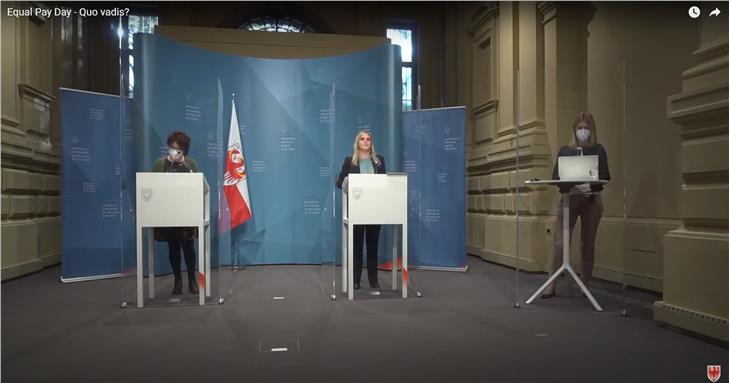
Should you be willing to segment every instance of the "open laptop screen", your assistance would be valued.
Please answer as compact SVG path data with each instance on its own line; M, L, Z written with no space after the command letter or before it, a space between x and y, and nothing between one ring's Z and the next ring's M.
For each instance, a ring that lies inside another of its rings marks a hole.
M588 155L586 156L564 156L558 157L558 174L560 180L598 180L598 155Z

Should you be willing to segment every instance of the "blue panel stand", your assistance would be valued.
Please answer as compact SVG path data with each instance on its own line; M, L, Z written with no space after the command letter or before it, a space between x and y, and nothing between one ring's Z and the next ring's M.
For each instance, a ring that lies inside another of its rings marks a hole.
M62 138L62 267L61 277L64 282L113 276L120 274L121 213L120 194L121 187L120 126L120 98L117 96L60 88L60 118Z
M466 111L464 107L445 108L403 112L404 149L404 169L409 176L409 263L414 266L461 270L465 270L466 256L465 175L465 125Z

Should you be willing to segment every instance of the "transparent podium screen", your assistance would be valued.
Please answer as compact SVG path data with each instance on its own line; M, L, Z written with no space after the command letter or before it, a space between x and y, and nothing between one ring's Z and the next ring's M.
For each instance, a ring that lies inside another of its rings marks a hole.
M607 315L626 315L628 308L626 297L627 276L631 274L631 266L626 262L631 230L628 214L628 199L631 195L631 173L637 169L630 162L632 141L626 126L627 79L623 78L606 79L605 86L620 94L623 104L616 105L614 114L607 105L590 104L584 106L593 113L579 112L557 119L556 134L551 145L534 147L533 131L521 126L515 133L516 145L519 149L506 174L509 181L503 210L495 208L488 197L480 197L484 202L472 204L472 209L490 214L505 226L512 240L505 243L508 253L514 254L515 275L514 306L530 310L597 312ZM491 195L490 184L498 183L501 172L478 178L480 188ZM600 91L590 88L598 100ZM474 184L469 190L478 193ZM523 100L517 96L517 106ZM559 161L561 157L569 160Z
M224 145L230 121L230 99L223 96L220 79L200 69L211 63L204 60L189 63L191 68L172 63L174 55L163 48L151 50L155 36L137 32L129 41L130 51L122 50L122 54L131 54L120 59L131 64L130 70L123 69L120 75L123 85L121 103L122 117L121 157L122 169L123 239L121 255L122 283L122 307L148 307L187 304L198 305L222 303L231 291L231 219L223 188L226 169L226 149Z
M241 274L261 275L265 283L255 285L257 291L268 296L286 295L293 288L281 272L309 278L304 283L330 297L334 294L336 264L341 257L339 250L341 216L337 212L340 201L335 184L344 158L353 154L353 139L359 131L369 131L380 154L386 158L389 171L400 171L401 154L399 82L394 69L399 67L399 49L391 44L352 54L312 59L280 60L231 55L192 47L157 34L136 33L132 39L133 71L122 71L122 82L134 79L134 89L129 95L127 136L131 142L124 150L125 178L122 194L128 209L122 260L125 277L124 301L129 305L197 303L195 291L205 286L204 304L223 299L226 290L251 288L251 279L240 278ZM199 224L181 216L197 208L199 191L195 185L161 176L182 172L201 173L208 184L209 216ZM390 249L389 233L379 242ZM145 185L138 184L138 176L148 173ZM228 214L230 227L223 226L224 215ZM230 270L237 270L234 284ZM172 200L179 197L178 209ZM324 280L322 270L328 269Z

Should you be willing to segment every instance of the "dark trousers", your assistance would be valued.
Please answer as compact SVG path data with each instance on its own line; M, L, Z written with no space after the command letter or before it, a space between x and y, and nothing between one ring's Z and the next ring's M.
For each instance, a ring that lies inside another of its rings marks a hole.
M377 271L378 261L378 249L379 237L381 225L355 225L353 235L354 245L353 264L354 283L360 283L361 273L362 275L363 242L365 242L367 249L367 264L368 278L370 285L374 285L378 283Z
M173 235L172 238L168 239L169 258L175 279L176 280L181 280L181 250L183 252L189 280L196 280L195 275L195 265L196 267L195 254L194 239L187 238L181 233L175 233L178 235Z
M603 213L603 206L600 194L587 196L581 195L570 195L569 200L569 228L570 238L566 244L569 246L575 224L580 217L581 221L580 246L581 252L581 270L580 275L583 282L587 284L592 277L595 254L595 241L597 234L599 224ZM554 273L562 264L562 253L564 244L563 233L563 215L562 205L560 205L554 230L554 239L553 262L552 269Z

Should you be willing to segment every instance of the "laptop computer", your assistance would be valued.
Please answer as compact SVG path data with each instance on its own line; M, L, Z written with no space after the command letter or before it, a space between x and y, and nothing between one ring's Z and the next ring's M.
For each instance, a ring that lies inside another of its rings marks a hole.
M585 156L564 156L558 157L558 175L560 180L577 180L598 180L598 155L587 155Z

